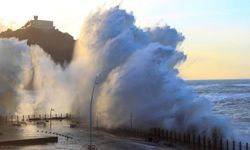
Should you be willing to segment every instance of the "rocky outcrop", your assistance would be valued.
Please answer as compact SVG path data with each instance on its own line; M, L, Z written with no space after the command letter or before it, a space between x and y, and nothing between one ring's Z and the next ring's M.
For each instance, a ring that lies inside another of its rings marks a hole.
M27 39L27 41L28 45L35 44L39 45L40 47L44 49L44 51L48 53L56 63L58 63L62 65L66 63L68 63L72 60L72 56L73 54L75 41L71 35L67 33L63 33L56 29L50 30L45 30L33 28L22 28L14 31L10 30L8 30L1 33L0 34L0 38L6 38L15 37L19 39L19 40L23 40Z

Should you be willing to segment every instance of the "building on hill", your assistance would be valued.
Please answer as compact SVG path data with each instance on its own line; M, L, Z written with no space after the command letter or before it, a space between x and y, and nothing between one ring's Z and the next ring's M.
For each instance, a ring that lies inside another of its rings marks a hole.
M26 23L24 27L25 28L33 28L46 30L50 30L55 29L55 26L53 25L53 21L42 20L38 20L38 16L34 16L34 20L31 20Z
M7 31L0 32L0 38L9 38L14 37L19 39L20 40L27 40L27 45L32 45L36 44L40 46L45 52L49 54L54 61L55 63L60 64L63 66L70 63L73 57L75 41L73 37L70 34L61 32L53 26L53 22L51 20L49 23L46 21L38 20L38 16L34 16L34 20L28 21L22 28L15 30L5 30Z

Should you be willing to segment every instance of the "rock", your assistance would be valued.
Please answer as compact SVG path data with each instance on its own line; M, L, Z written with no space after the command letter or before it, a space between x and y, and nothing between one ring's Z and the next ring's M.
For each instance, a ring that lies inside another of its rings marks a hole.
M20 40L27 40L28 45L36 44L43 48L46 53L47 53L51 56L55 63L58 63L62 65L69 63L72 59L74 48L75 41L71 35L67 33L63 33L56 29L46 30L39 29L28 27L30 28L23 28L13 31L9 29L8 30L1 33L0 34L0 38L9 38L14 37L19 39Z

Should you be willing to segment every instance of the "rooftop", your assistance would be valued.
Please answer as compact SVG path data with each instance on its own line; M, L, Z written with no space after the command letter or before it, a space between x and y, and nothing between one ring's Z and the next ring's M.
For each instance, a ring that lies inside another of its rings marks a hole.
M31 28L35 28L39 29L48 30L55 29L55 26L53 25L53 21L43 20L38 20L38 16L34 16L34 19L27 22L24 26L24 28L29 28L29 27Z

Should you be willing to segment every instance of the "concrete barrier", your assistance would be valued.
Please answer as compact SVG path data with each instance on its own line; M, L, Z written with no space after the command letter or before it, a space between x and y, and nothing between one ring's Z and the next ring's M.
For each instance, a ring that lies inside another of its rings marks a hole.
M0 146L16 146L31 145L40 145L50 143L57 143L58 141L58 137L56 136L52 136L54 137L46 137L32 138L22 139L8 140L4 141L0 141Z

